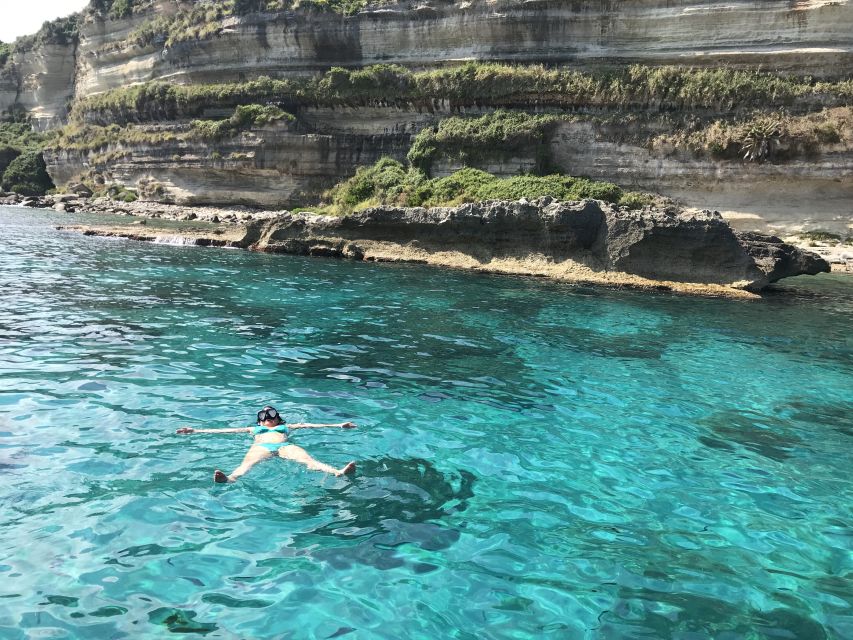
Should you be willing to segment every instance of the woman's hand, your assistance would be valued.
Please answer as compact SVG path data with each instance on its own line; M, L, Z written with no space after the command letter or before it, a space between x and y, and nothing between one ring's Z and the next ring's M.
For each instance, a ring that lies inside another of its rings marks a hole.
M356 428L357 426L355 423L351 422L345 422L340 424L340 427L345 429Z
M195 432L195 429L191 427L183 427L176 430L176 434L191 434Z

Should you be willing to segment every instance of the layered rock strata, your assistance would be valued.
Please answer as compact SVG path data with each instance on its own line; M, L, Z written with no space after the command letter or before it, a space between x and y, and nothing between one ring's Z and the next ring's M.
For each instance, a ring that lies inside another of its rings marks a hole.
M156 17L167 17L185 6L176 0L155 0L150 9L124 19L106 20L87 14L72 45L38 44L16 54L0 73L0 110L16 105L30 112L40 130L62 122L70 99L150 80L184 83L244 81L262 74L283 78L316 73L336 64L354 68L376 63L396 63L419 69L467 60L560 64L589 69L611 68L630 63L745 67L831 78L849 76L853 58L853 5L850 0L708 2L704 0L518 1L385 4L348 17L304 10L252 15L216 22L213 34L168 45L165 31L141 45L135 34ZM144 199L185 204L242 204L273 208L312 204L325 189L384 155L403 160L415 133L451 115L479 115L499 106L539 112L535 94L524 95L511 104L497 106L481 96L469 96L463 104L437 99L421 111L411 105L364 102L359 108L293 104L297 125L287 130L257 129L224 141L117 143L88 152L56 147L45 154L49 172L59 186L92 176L139 190ZM584 120L560 123L549 140L550 169L617 183L624 188L654 191L683 199L685 203L768 217L784 202L755 199L753 192L773 192L781 182L807 197L820 193L826 209L816 226L838 218L832 229L845 232L852 212L846 203L853 194L853 156L849 140L799 161L755 163L702 158L650 148L635 126L595 122L595 107L587 107ZM687 115L675 104L630 104L604 106L602 111L644 113L646 133L682 125L691 119L733 118L724 105ZM478 167L502 177L540 168L532 153L485 159ZM793 110L815 110L822 99L817 95L798 98ZM451 161L434 165L433 176L443 176L460 167ZM147 124L186 131L192 125L186 120ZM227 117L231 112L213 104L204 117ZM625 129L633 130L633 139L622 139Z
M169 140L157 143L112 146L95 152L49 149L44 154L52 178L56 184L66 184L78 178L85 167L95 169L111 181L138 188L143 198L184 205L213 204L241 204L270 208L295 206L313 200L326 189L351 175L357 166L373 164L382 156L405 157L411 138L404 134L369 135L361 134L327 135L292 131L286 126L271 125L240 134L234 138L215 142L199 140Z
M41 127L55 126L64 116L65 106L71 99L152 80L186 83L234 82L264 74L276 77L315 73L336 65L354 67L388 62L421 69L464 60L487 60L521 63L569 64L590 69L629 64L749 67L819 77L841 77L853 66L853 7L848 0L741 0L734 2L695 0L625 0L560 2L552 0L434 3L397 3L369 9L350 17L302 10L224 19L211 35L166 46L167 33L140 46L132 35L157 17L173 15L182 4L176 0L156 0L148 10L124 19L104 20L88 13L80 24L78 42L67 45L39 44L12 57L9 80L0 77L0 112L18 104L32 113Z
M745 0L730 2L699 0L616 0L600 1L503 0L496 2L402 3L379 6L349 17L305 11L260 14L226 20L213 36L168 47L160 40L141 47L125 40L133 24L140 27L152 14L143 14L128 20L86 22L81 29L77 95L86 95L138 82L161 79L186 83L224 82L259 75L310 74L335 66L364 66L383 62L421 68L461 60L490 60L521 63L574 64L588 68L627 63L705 66L725 65L769 68L784 72L834 77L853 65L853 9L846 0L779 1ZM170 3L162 1L155 8L160 15L170 10Z
M101 173L106 179L139 189L144 198L181 204L242 204L271 208L302 206L314 201L323 190L352 175L358 166L369 165L384 155L403 161L418 129L436 123L450 112L420 113L411 109L354 109L328 110L298 111L298 127L270 125L215 143L200 141L171 141L153 144L117 144L93 152L53 149L44 152L49 171L56 185L76 181L87 169ZM812 156L780 162L755 163L698 157L689 152L652 149L640 142L644 132L635 126L626 140L624 129L587 120L570 120L556 125L548 141L550 170L618 183L628 189L651 191L678 198L693 206L710 206L723 210L746 211L772 221L776 213L787 219L801 217L804 201L821 200L820 222L824 228L836 216L850 220L853 195L853 140L844 140ZM476 163L477 167L502 178L534 171L538 161L535 153L504 157L497 153ZM445 177L465 164L444 160L434 163L431 175ZM157 128L186 130L188 123L159 124ZM782 190L793 192L783 200L769 196ZM473 116L487 111L469 110ZM650 136L654 125L646 124Z

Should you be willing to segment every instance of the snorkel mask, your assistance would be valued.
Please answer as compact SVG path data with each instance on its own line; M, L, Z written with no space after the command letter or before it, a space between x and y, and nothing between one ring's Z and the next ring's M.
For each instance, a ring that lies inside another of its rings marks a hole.
M257 414L257 423L259 424L266 420L276 420L280 423L284 422L279 413L275 408L270 406L266 406L261 410Z

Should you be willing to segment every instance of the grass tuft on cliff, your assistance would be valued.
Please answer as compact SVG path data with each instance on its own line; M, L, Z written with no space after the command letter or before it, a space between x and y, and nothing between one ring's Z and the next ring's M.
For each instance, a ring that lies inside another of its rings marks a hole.
M500 178L478 169L466 167L448 176L430 179L417 167L407 167L398 161L385 157L369 167L360 167L353 177L339 184L324 195L331 204L321 209L325 214L346 215L373 206L381 205L414 206L452 206L464 203L491 200L514 200L522 198L532 199L547 195L565 201L590 198L633 208L640 208L654 203L659 199L652 195L624 191L615 184L557 174L542 176L524 175Z
M651 141L652 148L660 153L689 152L697 156L725 160L741 159L754 162L791 160L796 158L809 157L838 145L843 145L849 149L853 143L853 108L839 107L801 116L793 116L783 112L767 113L758 113L743 119L732 121L715 121L695 131L682 131L658 136Z

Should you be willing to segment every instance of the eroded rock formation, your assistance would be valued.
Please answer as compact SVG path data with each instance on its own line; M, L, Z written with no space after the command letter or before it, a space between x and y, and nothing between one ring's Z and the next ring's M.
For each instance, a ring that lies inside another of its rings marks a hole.
M347 257L365 260L404 260L511 273L541 274L567 280L645 286L665 283L675 289L687 283L756 291L784 277L830 271L830 265L818 256L789 245L772 236L735 232L717 213L651 209L628 211L591 200L568 204L543 198L534 201L492 202L433 209L377 207L343 218L305 214L287 214L251 224L242 245L269 252Z

